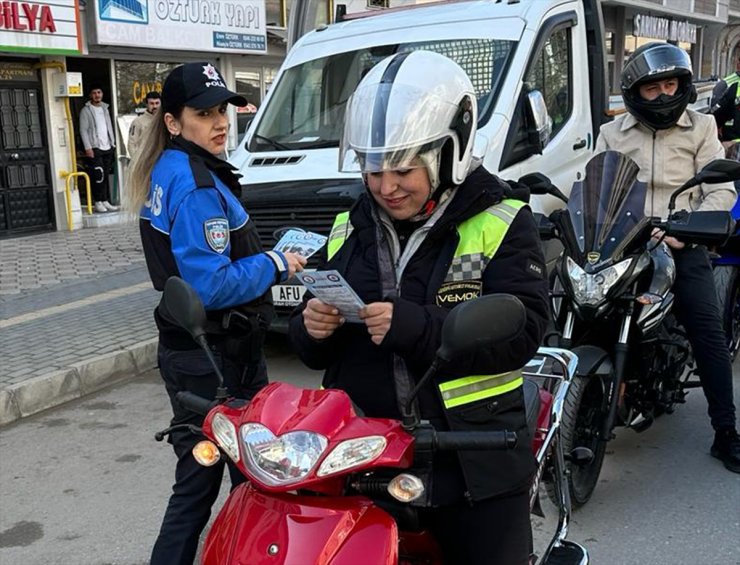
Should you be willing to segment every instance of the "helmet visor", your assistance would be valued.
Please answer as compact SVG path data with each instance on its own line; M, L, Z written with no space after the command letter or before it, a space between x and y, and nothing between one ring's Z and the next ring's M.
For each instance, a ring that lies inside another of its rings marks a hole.
M426 166L420 155L440 148L450 134L450 123L457 110L457 106L427 91L423 91L414 86L392 82L362 84L349 99L344 129L340 141L339 170L343 172L360 172L367 173L416 168Z
M685 51L670 44L666 44L645 50L626 65L622 74L622 88L627 90L640 83L683 75L692 75L692 66L690 58Z

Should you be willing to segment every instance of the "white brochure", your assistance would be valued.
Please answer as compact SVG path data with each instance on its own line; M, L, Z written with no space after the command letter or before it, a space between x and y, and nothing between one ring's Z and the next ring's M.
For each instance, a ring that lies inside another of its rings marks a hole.
M295 229L291 229L284 234L275 246L274 250L284 253L295 253L307 258L314 254L323 247L327 240L327 237L311 232L307 232Z
M336 307L347 322L362 323L357 312L366 305L359 297L337 270L324 271L299 272L295 275L304 285L309 292L324 303Z

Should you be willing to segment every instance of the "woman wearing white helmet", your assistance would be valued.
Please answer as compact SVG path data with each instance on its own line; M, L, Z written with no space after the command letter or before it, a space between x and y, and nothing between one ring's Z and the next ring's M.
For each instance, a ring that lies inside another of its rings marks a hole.
M528 310L525 330L509 343L442 367L438 382L426 384L418 398L417 414L439 429L518 431L519 446L506 452L440 453L434 456L432 507L422 510L422 523L434 533L449 563L527 564L531 545L528 492L535 466L525 420L520 369L535 352L545 330L548 315L547 286L543 256L531 211L523 202L509 198L510 187L484 169L471 167L478 108L473 87L465 72L453 61L429 51L394 54L369 70L348 102L344 132L340 145L340 169L361 171L368 190L348 213L338 215L327 246L328 269L338 269L367 305L358 313L362 323L346 323L336 308L308 295L290 319L290 338L303 361L313 369L325 369L324 386L344 389L367 416L398 418L410 390L430 365L441 340L441 325L454 305L484 294L507 293L517 296ZM472 380L476 393L464 392Z

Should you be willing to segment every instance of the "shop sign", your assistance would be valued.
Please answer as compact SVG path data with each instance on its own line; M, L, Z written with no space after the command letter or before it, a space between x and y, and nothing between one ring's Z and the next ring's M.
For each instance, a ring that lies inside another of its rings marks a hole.
M33 68L32 63L22 62L0 61L0 82L9 81L38 81L38 76L36 70Z
M687 21L678 21L666 18L640 14L636 14L633 19L633 35L637 37L642 37L696 44L696 38L697 26Z
M206 52L263 53L267 52L265 13L265 0L94 0L95 10L95 41L101 45L114 45L163 49L179 49Z
M11 52L26 52L44 54L75 54L81 52L80 14L78 0L64 0L25 2L3 0L0 4L0 50Z

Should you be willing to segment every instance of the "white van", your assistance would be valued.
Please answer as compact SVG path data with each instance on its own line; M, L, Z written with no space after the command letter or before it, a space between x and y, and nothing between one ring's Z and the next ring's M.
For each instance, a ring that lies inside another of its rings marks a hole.
M479 120L475 151L487 169L506 179L516 179L529 172L542 172L565 190L581 175L593 151L597 131L606 118L607 100L600 0L488 0L441 3L350 17L304 35L289 52L267 96L236 151L229 158L243 176L243 203L255 221L266 248L275 244L274 232L286 227L296 227L327 234L337 213L348 209L363 187L359 176L338 172L338 142L342 129L346 102L365 72L377 62L393 53L423 49L438 52L455 60L469 74L478 95ZM291 282L273 289L279 314L299 303L303 288ZM558 202L545 196L532 202L536 211L549 211Z

